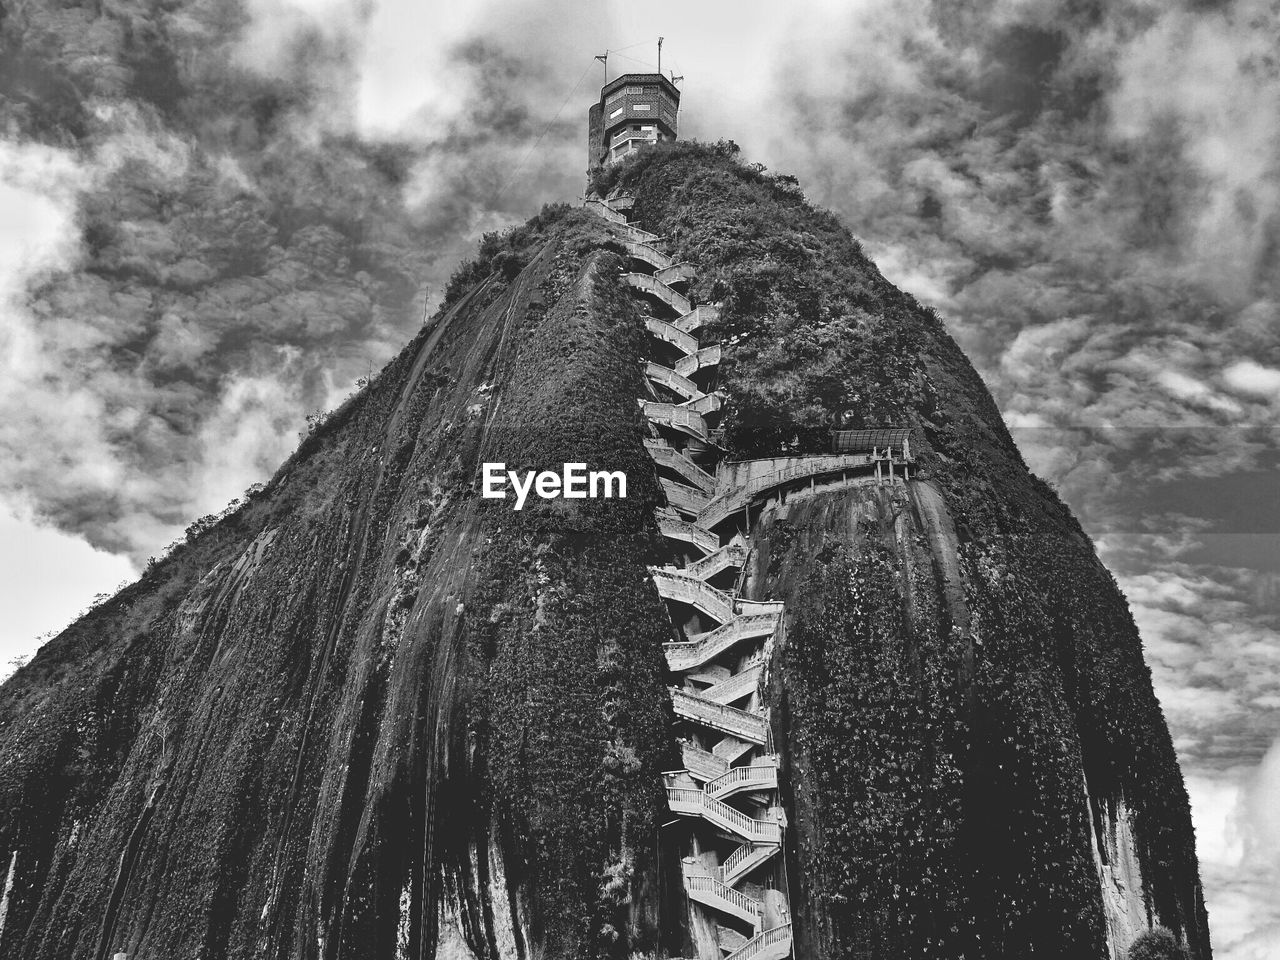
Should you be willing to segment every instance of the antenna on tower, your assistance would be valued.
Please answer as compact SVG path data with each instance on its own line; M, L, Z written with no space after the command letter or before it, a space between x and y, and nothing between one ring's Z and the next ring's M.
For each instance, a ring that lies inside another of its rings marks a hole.
M672 71L671 81L672 79L673 84L678 84L682 82L685 78L683 75L677 76Z
M604 82L607 86L608 80L607 62L608 56L608 51L603 55L596 55L595 59L604 65Z
M657 71L660 76L661 73L661 51L664 38L659 35L657 43Z

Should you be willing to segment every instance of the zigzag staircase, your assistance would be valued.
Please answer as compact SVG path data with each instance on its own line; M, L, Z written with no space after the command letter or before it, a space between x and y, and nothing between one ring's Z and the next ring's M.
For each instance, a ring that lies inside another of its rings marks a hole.
M752 506L833 487L878 481L887 462L889 478L907 478L908 449L724 463L715 424L723 402L713 385L722 354L720 345L702 346L695 332L720 318L718 304L696 304L689 293L698 276L694 265L674 261L662 250L663 240L626 222L632 198L616 195L588 198L585 205L603 217L620 239L632 263L622 277L644 307L652 352L644 368L649 396L637 398L651 430L645 442L666 493L669 506L657 512L658 527L681 562L650 569L656 588L667 603L682 639L664 645L667 664L677 684L671 687L672 706L682 728L683 769L666 774L670 810L695 822L683 864L684 886L695 922L699 960L781 960L792 955L792 932L780 856L786 820L778 795L778 763L763 697L773 646L784 636L783 604L740 599L737 587L752 550Z
M721 397L711 387L721 354L719 346L703 347L695 333L720 315L716 304L695 304L684 290L698 277L692 264L676 263L661 250L661 240L626 223L623 204L593 198L586 204L617 228L634 267L621 278L650 309L646 321L655 352L644 368L650 396L638 398L652 434L645 442L666 491L669 508L659 512L657 524L682 562L651 570L657 590L673 607L673 618L688 621L684 640L666 645L667 662L678 684L671 689L674 711L684 727L684 769L667 774L670 810L699 824L682 868L691 910L705 913L699 929L716 932L714 942L698 942L700 957L780 960L791 955L791 928L776 868L784 831L777 796L777 758L771 753L767 715L759 703L764 659L782 621L779 609L749 610L736 599L737 576L750 555L749 539L735 532L725 537L696 520L721 494L715 468L721 457L713 424L721 409Z

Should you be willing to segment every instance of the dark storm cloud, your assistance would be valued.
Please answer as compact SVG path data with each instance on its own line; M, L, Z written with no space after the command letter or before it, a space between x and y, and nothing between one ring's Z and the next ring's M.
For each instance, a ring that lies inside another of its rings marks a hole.
M5 443L14 453L0 483L93 542L146 555L159 536L265 474L289 449L305 412L333 404L352 381L394 352L482 233L521 220L547 201L571 198L582 188L582 110L597 82L583 41L602 16L575 3L495 3L426 15L418 5L258 0L241 10L197 2L173 11L118 6L103 16L31 8L5 23L7 43L30 68L7 87L10 142L72 144L78 185L70 200L80 242L27 289L22 330L31 347L15 377ZM938 306L989 382L1035 470L1052 479L1094 532L1144 532L1194 512L1178 479L1259 470L1272 444L1240 429L1273 419L1280 400L1275 263L1280 223L1275 146L1277 71L1266 26L1277 15L1262 3L1191 7L994 1L908 5L880 2L797 8L782 28L688 105L694 126L737 139L803 180L812 198L843 213L891 277ZM689 9L687 23L723 45L736 43L716 16ZM1183 493L1143 506L1150 483ZM1172 447L1159 439L1180 430L1191 440Z
M16 302L10 324L0 489L65 530L81 533L96 545L144 558L194 516L214 510L275 467L295 442L306 412L332 406L353 381L390 357L421 319L425 302L456 261L458 224L473 227L479 198L466 195L467 163L457 163L441 203L405 204L405 193L433 156L469 155L491 147L460 130L440 145L358 137L350 98L357 45L351 32L285 11L237 11L197 2L175 11L117 6L101 15L33 6L5 20L4 116L8 167L20 175L16 203L46 200L54 186L32 163L50 152L72 187L58 192L60 210L74 230L42 270L18 269L26 289L7 291ZM528 83L518 61L473 44L461 47L442 70L475 65L487 81L471 100L475 131L488 124L510 143L527 137L529 108L499 88ZM494 165L491 185L512 166Z
M1079 516L1130 598L1161 698L1188 772L1208 776L1257 764L1280 732L1280 630L1274 598L1280 555L1276 496L1280 409L1280 264L1275 236L1280 215L1280 7L1248 1L1211 6L997 2L904 6L870 1L790 44L776 71L771 165L798 174L812 198L840 212L888 276L936 307L986 379L1033 470L1050 480ZM1256 875L1252 889L1274 892L1275 882Z
M1258 2L1208 10L1113 4L991 3L919 7L894 20L882 4L862 4L839 40L820 40L780 67L780 135L805 127L808 137L779 136L772 147L822 201L841 209L889 274L940 308L988 381L1037 470L1052 477L1100 531L1132 525L1132 503L1112 503L1116 476L1130 492L1134 482L1259 468L1276 438L1250 438L1249 426L1273 422L1279 397L1280 349L1274 333L1280 265L1274 235L1280 218L1279 69L1274 51L1278 12ZM1140 442L1135 431L1195 428L1173 458L1144 455L1162 448L1154 435ZM1245 357L1252 365L1252 390L1240 375ZM1082 444L1073 429L1102 428Z
M356 379L388 360L440 296L449 275L483 233L521 221L545 202L570 198L581 190L580 120L582 60L554 55L569 43L561 24L577 12L570 3L508 10L502 5L432 16L425 44L402 42L420 8L394 11L392 61L411 48L422 72L403 83L373 51L383 8L359 4L254 0L241 7L194 0L174 9L127 3L102 10L30 5L4 21L0 105L9 169L21 170L18 198L35 210L55 195L65 235L38 268L16 259L8 279L17 281L6 385L0 494L93 544L143 559L194 517L218 508L284 459L308 413L335 405ZM58 183L32 172L45 153L63 169ZM361 101L362 90L382 73L392 89Z
M408 207L444 251L429 276L438 291L459 257L469 254L481 233L523 220L543 203L563 201L581 193L585 167L575 149L582 120L577 109L554 116L555 104L562 101L567 84L564 73L553 68L554 61L533 57L490 38L470 37L445 49L442 68L459 81L458 96L451 118L420 133L411 124L403 135L418 145L419 154L405 192Z

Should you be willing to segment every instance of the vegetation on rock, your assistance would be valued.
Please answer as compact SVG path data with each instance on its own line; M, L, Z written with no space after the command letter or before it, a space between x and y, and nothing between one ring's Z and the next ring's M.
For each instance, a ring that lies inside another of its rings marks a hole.
M733 459L824 451L833 427L911 427L923 477L940 492L954 530L964 595L946 598L940 584L913 592L900 538L888 516L846 556L832 579L824 553L849 542L844 522L822 527L819 552L793 582L766 581L770 596L785 597L795 622L785 659L778 707L796 711L788 731L809 763L817 822L802 828L812 843L796 852L792 872L814 903L814 956L843 957L871 948L882 956L1082 956L1103 950L1101 910L1088 823L1114 816L1116 797L1133 810L1146 897L1158 916L1184 933L1198 959L1210 954L1187 797L1129 608L1077 523L1052 490L1027 470L989 394L936 315L886 281L842 225L806 202L792 181L739 161L732 144L675 143L640 153L607 173L600 187L631 193L633 221L669 240L672 256L699 264L701 298L722 300L721 320L703 332L726 345L719 388L727 398L726 432ZM864 720L866 703L883 704L886 742ZM925 825L905 812L922 797L932 819ZM910 789L869 790L852 784L886 784L906 776ZM911 651L911 683L899 672L903 649ZM822 719L809 725L798 717L820 705ZM891 882L877 858L897 865ZM843 743L858 733L876 746Z
M0 689L0 865L14 864L0 954L32 960L81 955L430 958L445 937L461 938L477 956L621 957L660 949L662 770L677 766L661 645L671 625L645 570L664 550L651 513L664 497L641 441L643 319L619 282L625 253L594 214L556 205L516 230L489 236L450 284L445 306L382 374L309 433L271 482L221 518L204 518L142 577L55 638ZM987 392L936 316L887 283L836 219L809 206L794 181L739 162L733 145L682 144L645 151L600 175L598 188L630 191L636 220L700 268L695 299L723 301L722 318L699 335L726 346L720 377L732 458L823 451L831 426L912 426L924 480L906 491L863 487L813 495L782 521L767 513L747 593L786 599L789 622L769 688L790 816L786 857L798 952L810 958L1101 957L1106 946L1092 842L1122 799L1132 814L1148 907L1202 960L1210 956L1185 792L1128 608L1073 517L1025 468ZM479 463L499 460L518 470L576 461L628 472L628 500L531 502L523 512L477 496Z
M1187 952L1168 928L1158 927L1141 934L1134 942L1126 955L1126 960L1186 960Z

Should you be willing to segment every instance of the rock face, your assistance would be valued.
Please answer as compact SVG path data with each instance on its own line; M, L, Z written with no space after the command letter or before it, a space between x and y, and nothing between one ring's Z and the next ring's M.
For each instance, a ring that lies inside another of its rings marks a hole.
M652 330L628 281L627 231L586 210L550 209L464 271L446 306L379 377L310 436L264 490L56 638L0 690L0 956L20 958L448 958L686 956L748 937L689 905L681 885L682 827L674 829L661 774L684 767L663 644L691 625L672 618L648 570L673 559L659 522L676 492L654 469L642 407ZM834 219L807 206L794 184L738 164L728 150L686 144L649 151L605 172L599 191L627 190L631 222L663 237L671 260L692 264L686 295L721 307L700 318L699 344L720 344L721 452L726 460L813 456L829 449L829 427L911 427L918 471L908 483L842 483L751 499L739 532L751 546L735 589L741 601L781 601L785 622L758 673L785 832L759 900L790 915L795 957L1112 958L1152 923L1175 930L1196 960L1211 956L1185 792L1127 606L1066 507L1026 470L984 386L934 316L885 281ZM627 499L498 501L479 497L481 463L526 470L577 462L628 474Z

